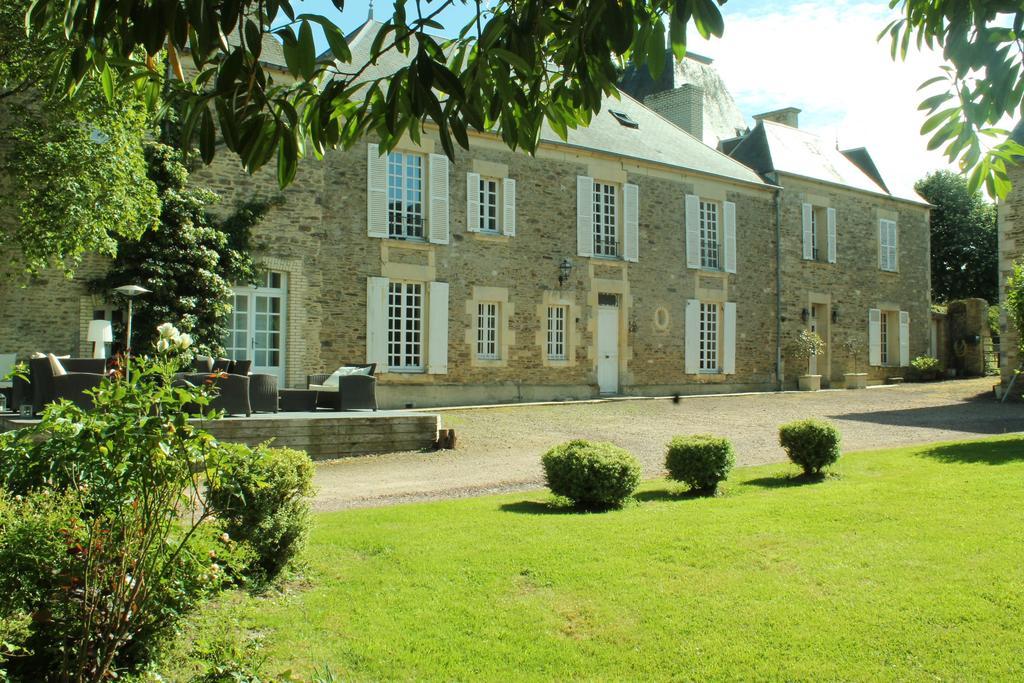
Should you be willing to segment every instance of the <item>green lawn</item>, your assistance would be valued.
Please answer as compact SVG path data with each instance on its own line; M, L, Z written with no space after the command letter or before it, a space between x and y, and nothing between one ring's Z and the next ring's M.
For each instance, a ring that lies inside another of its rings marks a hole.
M848 454L825 482L798 485L789 466L738 469L717 499L688 499L663 482L649 482L628 509L598 514L555 513L546 506L547 494L539 492L319 515L308 554L310 586L264 599L235 597L219 608L220 614L263 636L268 671L293 670L304 675L324 664L343 679L805 679L1021 679L1024 667L1024 438ZM213 628L224 628L225 618L207 619Z

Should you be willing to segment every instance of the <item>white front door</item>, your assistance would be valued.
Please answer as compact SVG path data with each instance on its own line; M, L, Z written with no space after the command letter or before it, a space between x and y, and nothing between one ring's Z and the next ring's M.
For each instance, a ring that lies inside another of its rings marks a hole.
M258 287L239 287L234 290L231 328L226 346L229 357L234 360L253 360L252 373L276 375L280 383L284 383L284 340L286 297L286 285L284 273L268 272L260 275Z
M598 309L597 326L597 343L598 363L597 370L599 389L601 394L613 394L618 392L619 388L619 311L617 306L607 305L600 305Z

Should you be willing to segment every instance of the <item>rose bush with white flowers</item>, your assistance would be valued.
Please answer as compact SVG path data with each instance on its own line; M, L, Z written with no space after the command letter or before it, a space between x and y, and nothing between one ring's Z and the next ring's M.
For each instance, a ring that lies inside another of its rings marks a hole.
M142 671L180 622L208 594L247 580L247 568L257 557L249 543L232 539L214 516L208 490L231 495L253 485L251 467L241 476L239 446L221 444L189 417L191 406L209 406L211 388L182 386L173 379L193 341L170 324L160 325L155 355L132 357L130 380L116 372L93 391L94 408L84 410L67 401L47 406L38 425L0 435L0 595L0 680L106 681Z

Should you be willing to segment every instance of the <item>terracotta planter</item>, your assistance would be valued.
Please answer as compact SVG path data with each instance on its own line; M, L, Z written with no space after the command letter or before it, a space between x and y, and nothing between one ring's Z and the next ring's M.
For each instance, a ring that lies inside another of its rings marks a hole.
M845 385L846 389L865 389L867 386L867 373L844 373Z
M800 391L819 391L821 387L821 375L803 375L798 377L798 383Z

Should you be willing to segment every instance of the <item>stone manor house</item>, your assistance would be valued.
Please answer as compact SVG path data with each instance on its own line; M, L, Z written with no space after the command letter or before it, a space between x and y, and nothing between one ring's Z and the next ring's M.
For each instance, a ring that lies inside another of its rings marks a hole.
M470 149L449 160L429 130L418 145L408 139L384 156L373 141L301 163L298 176L253 235L264 276L257 285L236 288L229 353L254 359L254 372L278 373L282 386L304 386L306 375L351 363L375 362L381 407L448 405L595 397L601 394L657 395L793 388L798 374L821 374L825 386L842 386L844 371L868 372L873 383L903 374L911 358L929 351L929 207L915 193L891 186L864 149L841 151L799 127L795 108L762 114L750 130L708 60L693 56L670 65L661 83L628 74L621 99L609 98L589 128L571 131L567 143L546 129L535 157L507 150L496 135L472 135ZM24 290L0 283L0 351L26 355L36 350L85 355L88 320L115 313L76 282L53 273ZM279 193L272 171L246 176L226 151L192 178L222 194L222 205ZM826 341L826 352L809 360L793 357L790 345L802 329L815 329ZM364 60L379 24L370 20L350 37L354 62Z

